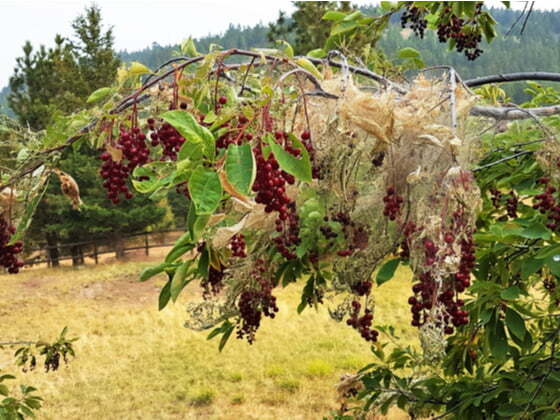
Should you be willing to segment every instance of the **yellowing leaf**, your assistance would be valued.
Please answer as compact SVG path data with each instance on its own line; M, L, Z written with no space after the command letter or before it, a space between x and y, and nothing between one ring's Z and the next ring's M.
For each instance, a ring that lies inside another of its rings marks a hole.
M322 80L323 78L322 74L319 71L311 61L306 58L302 57L301 57L296 60L297 64L305 70L307 71L317 78L317 79Z
M130 65L129 72L132 74L139 75L149 73L151 73L151 70L147 67L141 63L137 62L132 62L131 67Z

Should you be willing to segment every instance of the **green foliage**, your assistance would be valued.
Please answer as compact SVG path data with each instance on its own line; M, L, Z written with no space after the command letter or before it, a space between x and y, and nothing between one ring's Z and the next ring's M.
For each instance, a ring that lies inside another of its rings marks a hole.
M78 40L77 42L71 42L59 35L55 36L55 47L48 49L42 46L37 50L28 42L23 47L24 56L18 58L14 74L10 80L10 92L8 96L8 104L21 122L35 129L44 129L56 112L67 114L84 107L91 92L111 84L114 79L120 62L112 48L113 44L112 29L102 32L101 13L97 6L92 6L85 9L85 14L77 18L72 25Z

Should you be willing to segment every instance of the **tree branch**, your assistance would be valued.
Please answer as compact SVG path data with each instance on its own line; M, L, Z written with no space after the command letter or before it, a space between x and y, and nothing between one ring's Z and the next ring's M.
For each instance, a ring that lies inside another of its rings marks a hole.
M512 107L475 106L471 108L470 115L475 116L479 116L491 118L498 120L504 120L511 121L532 118L533 116L544 117L560 114L560 105L553 105L544 107L520 109ZM558 80L560 82L560 74Z
M470 87L475 87L487 84L521 81L549 81L560 82L560 73L544 72L519 72L515 73L500 74L485 76L464 81L465 84Z

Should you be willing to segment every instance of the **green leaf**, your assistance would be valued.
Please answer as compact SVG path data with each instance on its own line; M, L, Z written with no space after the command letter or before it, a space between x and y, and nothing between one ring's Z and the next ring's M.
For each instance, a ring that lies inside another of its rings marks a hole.
M135 168L133 172L132 183L136 191L142 194L150 193L156 190L160 185L160 183L156 173L147 167L141 166ZM138 177L145 177L149 178L141 181L134 179Z
M47 189L49 181L49 177L45 176L42 176L36 186L33 187L32 195L32 199L28 203L25 208L23 216L18 224L16 233L11 237L10 241L10 245L21 239L25 234L27 230L31 224L34 214Z
M335 37L336 36L344 33L349 32L357 28L360 25L355 21L346 21L342 20L344 21L340 21L332 27L331 32L331 37Z
M521 289L517 286L510 286L500 292L500 297L505 300L513 300L519 297L522 293Z
M327 52L323 49L316 49L309 51L307 54L308 57L315 58L323 58L327 56Z
M398 5L394 2L384 1L380 1L380 6L383 12L388 12L394 9Z
M549 240L551 237L550 229L549 231L542 223L534 223L522 230L519 235L525 238L532 239L540 239Z
M0 395L7 396L9 395L9 389L6 385L2 384L0 384Z
M227 326L224 331L218 347L219 351L221 352L225 346L232 333L234 329L234 325L228 322L226 325L228 325Z
M244 195L248 195L250 193L256 174L256 165L250 144L245 144L243 145L229 145L226 153L226 157L224 165L226 176L230 184L234 187L236 191Z
M181 52L183 55L187 55L191 57L195 57L200 55L200 54L196 49L195 43L191 37L188 38L181 43Z
M105 98L114 92L113 88L108 87L105 87L98 89L95 91L88 97L87 102L88 104L91 103L97 102Z
M308 300L313 296L315 284L315 276L312 275L308 280L302 292L301 300L299 306L298 304L297 311L300 315L308 304Z
M330 10L324 14L322 18L323 20L338 21L344 19L347 15L346 13L338 11Z
M190 195L195 207L197 215L210 215L216 210L220 203L223 191L221 183L218 174L213 170L200 166L192 174L189 180L188 185Z
M410 47L405 47L407 48L402 48L398 53L399 58L405 59L420 58L421 56L419 52L415 49Z
M527 332L524 320L516 311L508 307L505 311L505 322L508 329L510 333L516 336L519 340L523 340Z
M287 152L279 145L275 141L271 134L267 134L265 138L270 146L271 150L281 169L295 177L295 178L305 182L312 182L312 177L311 164L309 158L308 152L298 139L294 136L290 136L290 140L292 141L294 147L300 150L301 154L299 159Z
M189 231L182 234L180 238L176 241L173 247L166 256L165 261L167 263L171 263L181 256L186 252L192 250L195 246L196 240L193 240L192 236L190 231Z
M276 44L282 47L283 47L282 50L283 54L289 58L293 58L294 56L294 51L292 46L287 41L283 40L278 40L277 39Z
M160 273L164 272L165 270L169 265L168 263L162 263L158 265L153 267L149 267L143 270L138 281L143 282Z
M170 292L171 299L172 299L174 303L177 299L180 293L183 289L188 283L187 275L190 267L193 261L186 261L181 264L176 270L171 281Z
M141 63L137 62L132 62L130 66L129 71L131 74L138 75L149 73L151 73L151 71L148 67Z
M521 276L522 280L526 280L529 276L533 274L542 268L546 261L543 259L528 258L528 259L523 260L521 270Z
M170 299L171 295L170 293L171 285L171 278L160 291L159 300L158 304L159 303L158 307L160 311L164 309L168 303Z
M202 159L203 155L203 146L201 143L197 143L189 142L185 141L181 147L177 155L178 162L188 160L194 163L198 162Z
M490 347L492 354L496 359L500 361L504 361L506 357L509 348L507 344L507 338L505 332L504 326L502 321L498 320L495 324L494 328L489 331L489 341Z
M297 64L302 68L310 73L318 79L320 80L324 79L322 75L316 67L311 61L304 57L301 57L296 60Z
M556 244L555 245L551 245L544 247L539 250L535 256L536 259L546 259L552 257L556 255L560 255L560 245Z
M361 11L357 10L345 16L343 20L347 22L353 21L361 17L362 15Z
M200 125L190 113L180 110L173 110L161 114L162 118L176 129L186 140L186 142L199 143L203 146L205 156L212 160L215 158L215 139L211 131Z
M376 282L378 286L379 286L390 280L393 276L400 262L400 258L395 258L385 263L379 270L376 277Z

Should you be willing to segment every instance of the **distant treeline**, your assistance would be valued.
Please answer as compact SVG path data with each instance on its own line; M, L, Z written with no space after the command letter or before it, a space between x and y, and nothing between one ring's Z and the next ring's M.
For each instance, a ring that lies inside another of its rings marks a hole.
M440 44L433 33L428 32L423 40L413 36L403 37L397 15L378 46L390 57L395 59L397 51L405 47L411 47L420 51L423 59L427 66L445 64L454 66L465 79L482 75L521 71L560 71L560 49L557 44L560 39L560 11L533 11L523 33L519 34L524 20L522 19L508 37L504 36L512 26L521 12L517 10L493 9L492 14L499 23L498 28L500 36L488 45L484 45L484 54L473 63L469 62L462 54L448 51L445 45ZM199 51L207 52L213 43L225 49L235 47L245 49L271 46L267 38L268 26L260 24L252 27L244 27L232 24L223 34L203 37L195 40ZM179 44L162 46L154 42L151 46L139 51L128 52L124 51L118 53L124 62L138 61L153 69L173 56L179 49ZM524 98L523 83L508 87L508 91L516 103ZM5 101L8 91L6 87L0 90L0 112L7 112ZM375 8L363 8L364 13L379 14Z

